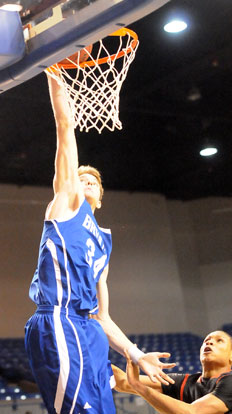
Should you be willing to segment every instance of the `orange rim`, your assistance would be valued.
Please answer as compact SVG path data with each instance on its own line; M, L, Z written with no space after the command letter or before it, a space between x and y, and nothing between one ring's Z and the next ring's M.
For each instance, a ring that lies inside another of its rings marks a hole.
M116 59L116 60L130 53L131 53L131 51L135 49L138 43L138 37L136 33L130 29L126 28L122 28L118 30L109 35L110 36L118 36L118 37L127 35L128 33L133 39L129 46L126 50L121 50L119 53L108 56L95 60L91 60L80 63L79 66L83 68L83 67L87 66L91 67L96 65L100 65L106 63L109 59L112 61ZM72 69L76 68L76 65L70 62L69 63L61 64L60 65L59 62L48 68L52 71L56 71L55 67L67 69Z

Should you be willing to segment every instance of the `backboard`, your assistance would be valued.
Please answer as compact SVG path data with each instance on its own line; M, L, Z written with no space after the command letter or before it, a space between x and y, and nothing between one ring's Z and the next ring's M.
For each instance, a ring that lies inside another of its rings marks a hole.
M52 0L24 0L18 1L14 0L9 3L16 3L21 5L22 9L19 13L19 16L15 16L15 22L20 17L20 28L17 27L17 36L12 34L14 40L13 45L14 47L18 39L20 44L16 53L13 46L9 46L8 54L2 51L2 46L0 41L0 92L3 92L35 76L51 65L61 60L88 45L94 43L100 39L104 38L121 27L125 27L151 13L166 4L169 0L68 0L64 1ZM8 11L4 12L4 24L9 27L8 22L12 15ZM4 64L1 65L1 56L5 55ZM11 36L13 24L11 22L9 36ZM7 2L4 0L0 0L0 6ZM22 37L25 46L26 47L22 47ZM2 12L0 8L0 19L1 21ZM0 32L3 25L0 24Z

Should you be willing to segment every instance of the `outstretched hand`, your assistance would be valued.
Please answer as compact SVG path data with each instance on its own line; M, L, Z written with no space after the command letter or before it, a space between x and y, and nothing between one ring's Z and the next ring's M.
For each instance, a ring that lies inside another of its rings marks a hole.
M155 382L159 382L165 385L169 385L169 383L173 384L174 380L168 376L164 371L163 373L163 369L167 369L175 367L176 363L164 363L160 361L160 358L169 358L171 354L167 353L151 352L153 353L148 353L141 357L138 362L138 366L147 374L151 381ZM127 357L127 362L129 362L130 358L127 352L128 351L125 351L126 359Z
M113 364L111 364L111 365L113 372L116 384L115 389L120 392L126 392L125 387L126 387L127 379L126 373L123 371L118 367Z
M124 350L127 361L127 368L126 366L127 378L128 382L132 387L136 389L139 384L139 375L140 369L139 371L139 366L133 363L127 351L128 350Z

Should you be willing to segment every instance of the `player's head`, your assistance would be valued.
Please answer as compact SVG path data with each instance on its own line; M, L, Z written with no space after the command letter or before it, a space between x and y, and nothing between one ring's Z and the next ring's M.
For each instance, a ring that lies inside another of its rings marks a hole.
M78 174L81 180L81 181L85 187L85 195L87 200L91 198L95 198L96 199L96 203L95 207L100 208L101 206L101 202L103 195L104 192L100 173L97 169L88 165L86 166L80 166L78 169ZM87 194L90 190L91 194Z
M232 340L231 336L227 333L219 330L220 331L215 331L208 334L204 340L200 352L200 357L202 365L210 364L214 367L231 367L232 363Z

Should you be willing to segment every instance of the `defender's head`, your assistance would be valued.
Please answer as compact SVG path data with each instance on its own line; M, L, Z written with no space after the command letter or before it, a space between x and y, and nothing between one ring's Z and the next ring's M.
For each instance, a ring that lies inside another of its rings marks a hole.
M227 368L231 367L232 363L232 339L230 335L223 331L215 331L208 334L204 340L200 352L200 360L203 365L208 364L212 364L216 367L223 367Z

